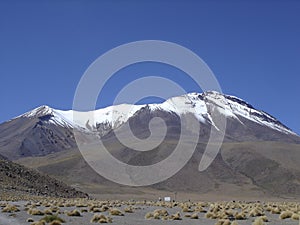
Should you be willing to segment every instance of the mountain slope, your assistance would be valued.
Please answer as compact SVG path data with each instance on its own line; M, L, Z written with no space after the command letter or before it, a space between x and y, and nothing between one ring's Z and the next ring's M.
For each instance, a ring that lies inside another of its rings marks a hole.
M46 155L55 152L64 150L69 149L76 146L74 136L71 128L66 126L62 126L55 124L51 123L52 118L51 114L44 113L42 114L38 114L32 117L22 116L11 120L0 125L0 153L10 159L12 159L34 155Z
M209 168L203 172L198 172L198 166L204 150L205 144L199 144L195 153L187 165L180 171L172 177L167 180L149 187L151 189L167 192L192 193L212 195L231 196L232 198L260 196L271 197L300 197L300 171L299 167L300 157L300 145L276 142L270 142L262 141L260 142L229 142L223 144L220 152L215 160ZM97 174L85 161L78 150L59 152L47 156L22 158L16 162L32 167L61 179L71 185L77 185L83 190L91 194L102 194L109 193L113 196L120 193L127 194L137 194L151 192L144 188L130 188L109 181ZM156 149L146 154L138 152L134 152L126 147L115 146L114 156L132 165L147 165L155 163L168 155L175 144L170 140Z
M38 195L42 196L63 197L71 197L75 198L80 197L87 197L87 195L68 186L64 183L46 175L42 174L35 170L29 169L25 167L7 160L4 157L0 156L0 187L1 191L0 195L5 199L5 195L9 194L10 195L16 196L20 194L24 195Z

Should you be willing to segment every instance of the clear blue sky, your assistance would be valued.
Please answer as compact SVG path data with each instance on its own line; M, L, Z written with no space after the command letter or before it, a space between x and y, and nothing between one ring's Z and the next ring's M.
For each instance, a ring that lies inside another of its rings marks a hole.
M174 42L189 48L200 56L210 67L219 81L224 93L235 95L244 99L256 107L270 113L296 132L300 134L300 87L300 2L287 0L277 1L208 1L139 1L86 1L73 0L51 1L29 0L25 1L4 0L0 2L0 75L1 79L0 96L1 109L0 120L2 122L40 105L45 104L61 109L70 109L77 84L87 67L101 54L121 44L138 40L155 39ZM98 107L108 106L117 92L127 81L143 74L159 75L162 73L176 77L176 81L184 83L187 91L198 91L195 86L184 78L178 71L159 65L148 65L140 67L128 68L128 79L114 79L106 94L107 98L98 103Z

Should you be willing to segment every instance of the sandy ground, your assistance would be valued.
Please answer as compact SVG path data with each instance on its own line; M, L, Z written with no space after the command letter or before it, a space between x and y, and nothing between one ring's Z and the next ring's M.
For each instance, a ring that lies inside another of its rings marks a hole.
M170 215L179 211L183 220L173 221L168 221L153 219L149 220L145 218L146 213L154 211L156 209L161 209L164 207L141 205L136 205L133 213L127 213L123 216L112 216L107 212L100 213L109 216L113 219L112 224L121 225L139 225L144 224L148 225L159 224L167 224L190 225L197 224L214 225L219 220L213 219L205 219L205 213L198 213L200 219L193 219L184 217L185 214L180 207L166 208ZM17 205L20 210L19 212L11 213L0 213L0 224L3 225L27 225L31 223L26 222L29 217L35 220L33 221L38 221L44 216L38 216L28 215L25 209L25 201L20 201L18 202L9 202L9 204ZM79 211L82 209L88 209L88 207L82 207L78 208L74 207L60 207L61 214L59 214L59 217L65 220L67 224L77 225L92 224L90 221L95 213L89 212L85 212L79 217L73 217L67 216L64 212L73 210L74 209L78 209ZM264 224L280 225L284 224L291 225L299 225L299 220L287 219L283 220L279 219L279 215L266 212L266 215L270 221ZM237 220L238 224L245 225L251 225L254 219L251 217L246 220ZM36 207L41 210L47 209L42 206ZM123 211L126 206L122 206L118 208Z

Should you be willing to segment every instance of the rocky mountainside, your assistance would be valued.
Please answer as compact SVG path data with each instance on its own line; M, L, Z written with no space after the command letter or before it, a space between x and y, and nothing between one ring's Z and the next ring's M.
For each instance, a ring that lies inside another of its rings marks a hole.
M29 169L23 166L10 161L5 159L4 157L0 156L0 188L1 192L0 195L4 195L8 193L15 195L21 194L30 195L58 197L72 198L83 197L88 197L85 193L78 191L62 182L55 179L49 176L32 169Z

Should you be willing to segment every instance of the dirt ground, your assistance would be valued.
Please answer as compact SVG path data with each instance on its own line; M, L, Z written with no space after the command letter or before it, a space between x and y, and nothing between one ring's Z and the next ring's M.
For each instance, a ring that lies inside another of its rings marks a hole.
M199 212L194 211L190 212L184 212L183 208L183 204L191 205L190 209L195 209L194 203L186 202L188 203L180 203L176 206L172 207L160 205L158 206L154 204L159 204L161 203L153 202L142 203L141 201L131 205L133 209L133 213L126 213L124 209L128 207L128 202L126 203L119 201L112 206L123 212L125 216L118 216L110 215L109 210L104 212L92 212L90 206L83 204L79 206L72 205L68 206L60 206L58 216L64 220L66 224L78 225L91 224L95 224L90 222L95 213L101 214L112 218L112 224L121 225L139 225L143 224L147 225L160 224L167 224L190 225L196 224L215 225L219 219L207 219L205 216L207 212ZM2 209L3 209L5 205L15 205L21 211L15 212L0 212L0 225L7 225L11 224L16 225L28 225L32 222L27 222L27 218L31 218L35 221L40 221L45 215L29 215L27 211L28 209L28 201L7 202L1 201ZM264 209L264 213L269 220L263 224L281 225L285 224L290 225L298 225L300 221L290 218L288 218L283 220L279 218L280 214L274 214ZM158 209L166 209L169 215L179 212L180 214L181 220L162 220L162 217L158 219L151 218L146 220L145 215ZM247 219L243 220L237 220L237 225L251 225L256 217L247 216ZM76 209L80 212L81 216L68 216L66 213ZM52 206L40 204L39 205L32 207L43 211ZM192 219L189 217L185 217L186 214L192 214L195 212L198 214L198 219ZM207 206L202 208L209 212L209 207L215 203L207 203ZM297 203L291 203L295 205L297 209L298 205ZM244 203L250 205L255 203ZM287 203L278 203L282 205ZM258 203L262 205L266 203Z

